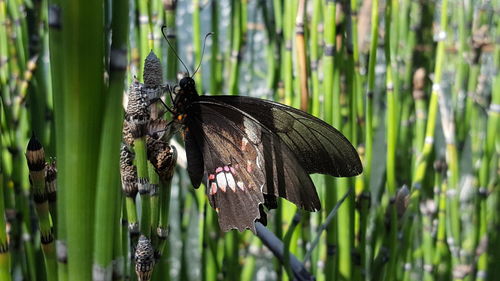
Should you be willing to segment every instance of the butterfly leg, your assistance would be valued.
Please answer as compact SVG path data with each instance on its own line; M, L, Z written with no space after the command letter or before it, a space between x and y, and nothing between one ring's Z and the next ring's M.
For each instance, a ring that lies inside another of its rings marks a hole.
M172 108L171 108L160 98L155 98L151 99L148 105L149 106L150 106L155 103L158 102L160 102L171 114L175 114L175 113Z
M149 132L149 136L155 139L158 139L158 133L164 132L166 131L170 132L167 135L167 139L171 139L169 138L175 133L177 128L175 126L173 130L170 128L173 126L174 120L174 118L167 123L163 129L160 129L153 132Z

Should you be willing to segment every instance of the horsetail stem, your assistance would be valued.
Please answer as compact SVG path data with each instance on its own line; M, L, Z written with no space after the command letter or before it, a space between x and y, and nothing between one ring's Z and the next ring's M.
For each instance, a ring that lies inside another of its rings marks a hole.
M42 249L44 253L46 271L48 280L57 280L57 270L53 229L53 224L49 209L49 206L45 181L46 170L45 153L43 147L36 137L33 131L33 134L27 146L26 157L30 173L30 180L32 184L33 195L33 199L35 203L35 207L39 221L39 225L41 236Z

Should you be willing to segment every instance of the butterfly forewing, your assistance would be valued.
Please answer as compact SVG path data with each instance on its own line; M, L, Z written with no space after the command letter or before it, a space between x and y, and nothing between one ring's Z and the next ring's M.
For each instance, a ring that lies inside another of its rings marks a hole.
M231 105L243 111L257 120L264 126L277 134L295 155L304 169L309 173L318 173L327 174L335 176L353 176L362 173L362 166L357 152L347 139L337 130L323 121L304 112L294 108L274 102L250 97L236 96L218 96L211 98L224 103Z

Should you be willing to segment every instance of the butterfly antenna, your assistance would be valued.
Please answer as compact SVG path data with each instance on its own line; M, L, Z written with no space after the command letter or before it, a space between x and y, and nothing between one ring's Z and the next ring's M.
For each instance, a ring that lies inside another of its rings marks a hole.
M201 64L203 60L204 53L205 51L206 41L208 37L214 34L213 32L208 32L210 33L207 33L204 39L203 47L202 50L202 54L199 65L198 66L191 77L195 77L193 76L197 73L201 66Z
M164 31L167 27L164 25L163 27L162 25L161 31L163 36L166 40L169 46L173 52L174 54L184 67L189 77L189 71L187 67L178 55L177 53L171 44L169 40Z

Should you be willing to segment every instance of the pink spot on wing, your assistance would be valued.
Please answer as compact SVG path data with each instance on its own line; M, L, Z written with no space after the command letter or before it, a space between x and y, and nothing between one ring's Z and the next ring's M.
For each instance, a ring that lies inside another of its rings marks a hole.
M212 195L216 194L217 190L217 186L215 182L212 182L211 184L210 191L210 195Z
M247 143L248 145L248 140L246 138L242 138L241 145L241 151L245 151L246 149Z
M223 171L223 168L221 167L216 168L216 171L214 172L219 173Z
M236 172L234 168L232 167L230 167L230 170L232 174L236 174Z
M224 166L224 171L229 172L229 170L230 170L228 166Z
M214 174L210 174L208 177L208 181L209 179L210 181L215 179L215 175Z
M247 165L246 169L248 173L251 173L253 169L252 165L253 167L253 165L251 161L249 160L247 160Z

